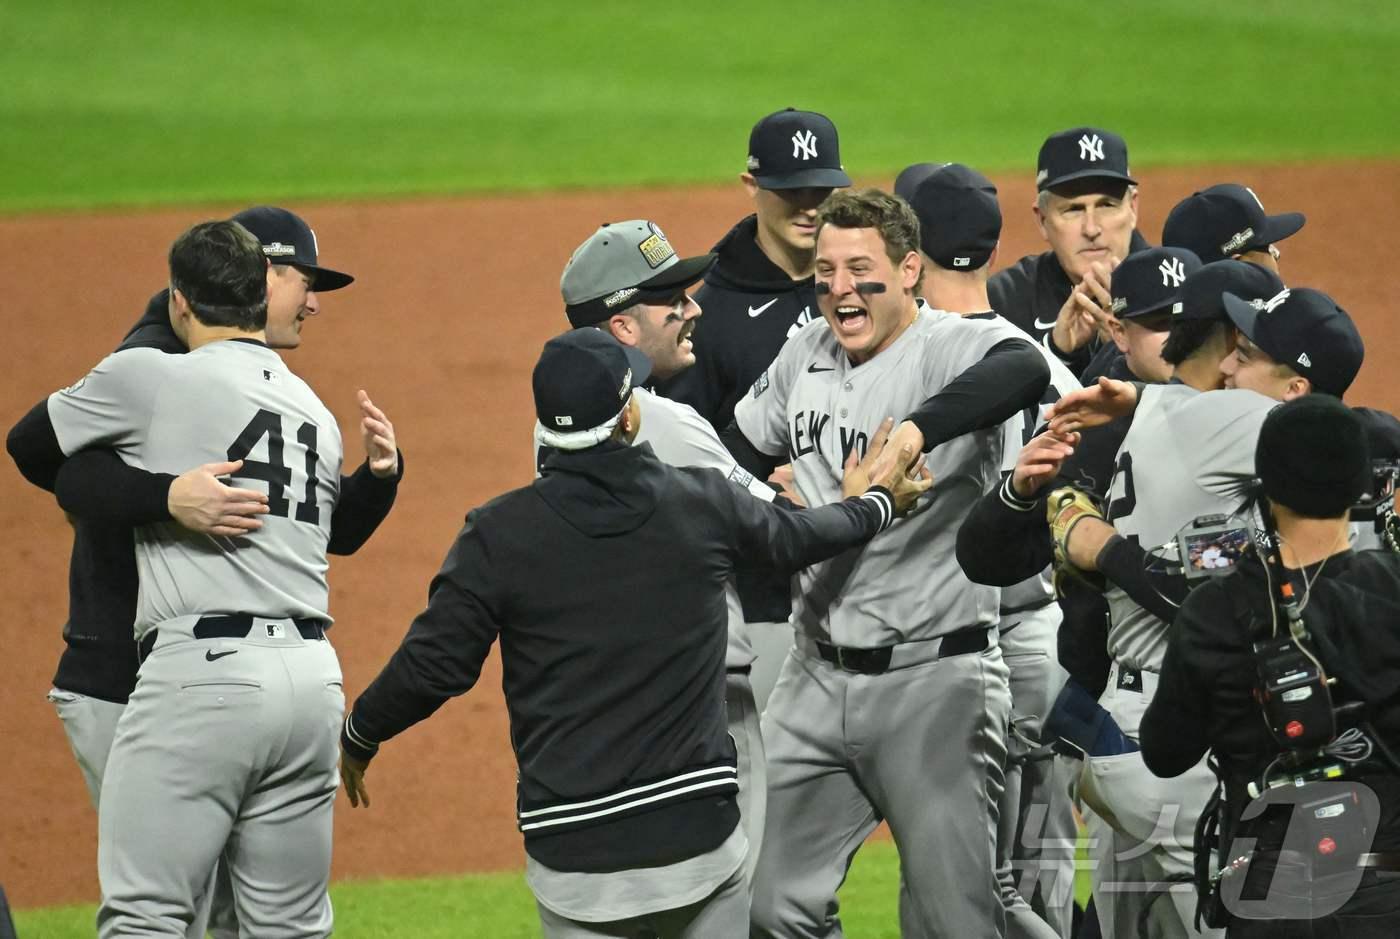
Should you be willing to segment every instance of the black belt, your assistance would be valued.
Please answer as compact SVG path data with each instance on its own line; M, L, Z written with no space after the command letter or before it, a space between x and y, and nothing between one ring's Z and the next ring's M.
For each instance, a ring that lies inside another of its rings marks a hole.
M272 619L267 617L256 617L252 614L228 614L201 617L194 625L192 632L195 639L234 638L247 638L252 630L255 619ZM324 620L308 618L292 618L292 622L303 639L310 640L324 639L325 625ZM143 636L138 649L139 660L143 662L153 649L157 639L157 629L151 629Z
M864 649L838 646L818 640L813 640L821 658L846 671L864 674L880 674L889 670L893 652L892 646ZM942 637L937 656L940 659L958 655L985 651L988 647L988 628L983 625L957 630Z

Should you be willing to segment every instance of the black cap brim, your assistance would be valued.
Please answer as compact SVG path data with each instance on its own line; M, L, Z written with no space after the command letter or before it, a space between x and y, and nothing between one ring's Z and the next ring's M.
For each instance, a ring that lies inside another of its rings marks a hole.
M1262 238L1265 245L1281 241L1297 233L1305 225L1306 219L1304 213L1290 212L1266 217Z
M1096 169L1086 169L1058 177L1040 184L1038 190L1051 190L1072 182L1084 179L1098 178L1115 180L1122 183L1133 185L1137 185L1137 181L1133 178L1124 174Z
M811 168L788 174L762 175L755 174L754 178L759 188L767 190L780 190L804 188L844 188L853 185L851 178L840 168Z
M327 292L340 289L353 283L355 278L351 275L323 267L292 262L292 266L314 274L314 280L311 289L316 292Z
M1222 301L1227 314L1233 324L1252 342L1256 342L1256 332L1259 312L1252 303L1226 291L1222 296Z

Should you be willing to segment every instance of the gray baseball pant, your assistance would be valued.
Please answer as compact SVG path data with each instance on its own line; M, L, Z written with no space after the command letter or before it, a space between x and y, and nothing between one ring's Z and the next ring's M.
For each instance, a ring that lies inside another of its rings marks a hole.
M537 903L543 939L719 939L723 937L742 939L748 929L749 892L744 874L745 866L741 866L710 895L695 903L679 908L611 922L587 922L568 919Z
M749 848L745 862L741 869L746 891L750 890L765 826L767 795L766 760L758 713L747 673L729 672L726 681L726 702L728 730L736 746L739 791L736 798Z
M54 687L47 698L55 707L89 792L94 808L99 810L103 776L124 705ZM217 939L238 939L239 932L226 868L221 862L198 904L197 914L186 931L186 939L204 939L207 931Z
M332 805L337 786L338 735L344 707L340 668L329 641L302 639L289 622L278 638L195 640L188 635L190 623L163 625L154 650L142 665L135 690L119 722L105 774L99 817L99 876L104 896L98 914L99 937L185 935L221 852L229 868L239 920L245 933L272 939L328 936L333 922L327 888L330 866Z
M794 629L789 621L768 623L746 623L751 646L756 657L751 667L750 681L758 714L761 716L780 674L784 662L793 645L794 639Z
M824 939L843 936L836 895L856 851L883 818L889 821L909 890L902 926L936 937L1002 937L1006 923L995 874L995 803L1000 787L1010 701L1007 670L999 648L927 661L875 675L849 673L815 656L802 637L785 664L762 721L769 777L768 821L755 879L751 935L779 939Z
M1078 833L1068 789L1074 772L1066 758L1059 756L1027 761L1021 758L1041 744L1041 725L1069 674L1057 663L1057 632L1063 616L1057 602L1039 609L1009 616L999 642L1010 671L1013 730L1008 739L1008 762L1005 788L999 807L998 866L1010 874L1015 890L1061 939L1070 938L1074 892L1075 850Z
M1194 927L1195 893L1190 879L1194 870L1194 826L1215 787L1215 778L1204 761L1175 779L1160 779L1148 770L1139 751L1109 756L1087 758L1081 778L1080 798L1095 812L1089 826L1096 862L1093 874L1094 896L1104 939L1135 939L1140 933L1139 924L1145 920L1150 937L1221 937L1225 931ZM1155 688L1155 674L1141 672L1143 689L1124 690L1117 687L1119 666L1115 665L1100 701L1127 735L1136 738L1140 721Z

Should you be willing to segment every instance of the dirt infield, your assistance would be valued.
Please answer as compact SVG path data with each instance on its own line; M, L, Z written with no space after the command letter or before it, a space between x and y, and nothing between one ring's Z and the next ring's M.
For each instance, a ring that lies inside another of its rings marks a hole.
M326 263L357 275L353 288L322 297L323 314L306 324L304 346L287 359L314 386L345 428L354 428L355 389L365 387L394 420L407 463L398 505L381 530L357 556L334 560L331 575L335 638L352 698L377 672L426 598L426 586L469 507L530 478L530 370L543 340L566 327L556 285L570 250L600 221L642 216L658 220L683 253L699 253L748 208L739 186L717 188L376 204L296 206L316 227ZM3 627L7 680L0 685L0 881L17 907L96 899L95 816L55 715L44 699L61 645L70 534L51 498L24 483L8 459L0 462L0 567L12 609ZM374 808L352 812L344 801L337 811L335 873L340 879L518 867L523 857L512 819L514 766L508 743L498 661L493 654L478 689L387 747L368 777ZM1 380L6 428L44 395L77 379L113 347L164 279L164 251L173 237L194 220L228 214L242 205L154 213L0 220L5 327L19 345ZM1400 163L1325 166L1196 169L1142 173L1141 229L1154 241L1168 208L1190 191L1221 180L1249 182L1274 211L1304 210L1308 227L1282 245L1285 280L1328 290L1357 318L1367 342L1367 362L1350 401L1400 410L1400 393L1390 372L1400 347L1389 296L1397 281L1382 251L1400 214ZM1034 196L1028 180L1000 179L1007 223L1001 251L1003 262L1041 248L1028 208ZM347 464L362 458L358 439L346 439Z

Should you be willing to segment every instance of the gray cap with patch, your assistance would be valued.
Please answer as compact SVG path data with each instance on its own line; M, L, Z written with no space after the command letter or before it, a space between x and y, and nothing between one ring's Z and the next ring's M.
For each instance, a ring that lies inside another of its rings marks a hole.
M605 224L575 250L561 277L560 286L569 322L576 327L596 325L635 303L651 301L662 302L699 280L717 259L714 253L687 258L679 257L662 231L654 222L637 219Z

